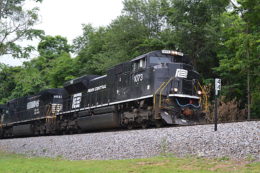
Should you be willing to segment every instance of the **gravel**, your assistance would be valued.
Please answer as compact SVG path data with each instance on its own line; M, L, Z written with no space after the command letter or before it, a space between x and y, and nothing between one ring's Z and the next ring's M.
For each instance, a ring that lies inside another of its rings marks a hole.
M5 151L28 155L29 156L54 157L60 157L71 160L77 160L96 159L100 160L113 159L144 158L169 153L178 156L188 156L193 155L199 157L228 157L234 159L241 159L252 158L258 161L260 160L260 121L253 121L249 122L246 122L219 124L218 131L214 132L214 125L204 125L180 127L176 127L153 129L140 130L122 131L103 132L83 134L58 136L52 136L10 139L0 140L0 149Z

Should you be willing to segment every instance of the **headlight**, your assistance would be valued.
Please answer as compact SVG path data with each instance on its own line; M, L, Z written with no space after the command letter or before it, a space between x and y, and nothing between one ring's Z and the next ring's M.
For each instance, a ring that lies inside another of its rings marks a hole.
M199 91L197 92L199 96L200 95L202 94L202 91Z
M178 92L178 88L174 88L173 90L174 92Z

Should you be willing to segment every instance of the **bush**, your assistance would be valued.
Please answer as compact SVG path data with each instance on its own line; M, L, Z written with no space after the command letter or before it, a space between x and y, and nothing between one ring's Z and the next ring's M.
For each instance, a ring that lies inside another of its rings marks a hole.
M221 97L219 102L218 105L218 121L221 122L228 122L245 120L246 118L246 109L240 109L240 102L235 99L228 101L225 100L225 97ZM209 104L209 111L206 111L205 114L205 118L207 122L213 122L214 120L214 104Z

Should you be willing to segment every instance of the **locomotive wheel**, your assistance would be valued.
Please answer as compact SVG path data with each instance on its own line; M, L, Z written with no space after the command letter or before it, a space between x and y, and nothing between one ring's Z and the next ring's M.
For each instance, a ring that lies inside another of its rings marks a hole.
M156 128L158 128L162 127L163 124L161 120L156 120L155 123Z
M128 123L127 126L128 131L129 130L133 129L133 123Z
M72 134L74 134L74 130L72 129L70 129L69 132L70 136Z
M37 130L35 130L34 133L35 136L39 136L40 134L41 133Z
M148 128L149 124L148 125L148 121L143 121L141 124L142 129L144 129Z
M82 131L81 129L77 129L77 133L79 134L83 132Z

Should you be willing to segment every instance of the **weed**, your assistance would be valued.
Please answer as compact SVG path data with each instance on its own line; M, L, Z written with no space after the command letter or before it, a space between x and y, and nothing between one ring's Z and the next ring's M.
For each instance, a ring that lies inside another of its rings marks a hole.
M254 155L248 154L246 158L246 161L253 162L257 159L253 156Z
M167 137L163 137L161 142L160 145L160 149L161 151L160 152L162 156L166 156L169 149L169 144L167 140Z
M225 156L219 158L216 160L221 161L229 161L231 159L229 157Z

